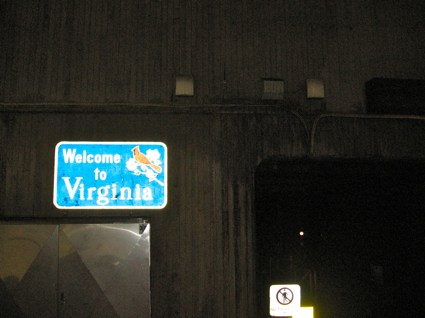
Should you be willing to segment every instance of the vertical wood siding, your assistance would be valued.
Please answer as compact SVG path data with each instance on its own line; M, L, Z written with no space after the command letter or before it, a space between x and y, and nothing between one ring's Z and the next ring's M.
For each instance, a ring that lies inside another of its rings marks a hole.
M87 0L67 1L57 0L25 1L1 0L0 102L148 103L174 104L247 103L259 103L262 93L262 78L281 78L285 81L286 99L304 107L308 106L305 96L305 80L312 77L325 79L327 109L331 111L352 112L364 112L363 84L372 77L389 77L425 79L425 37L425 3L419 0L396 1L352 0L335 1L327 0L287 0L241 1L143 0ZM195 96L191 98L172 98L176 74L192 74L195 80Z
M93 217L111 218L116 217L123 219L149 215L152 226L152 265L151 269L152 317L256 317L254 242L255 221L253 212L254 174L259 163L269 157L303 158L307 156L341 158L378 158L389 159L402 158L425 159L424 131L425 127L423 117L342 116L330 115L319 117L313 126L310 150L308 130L299 118L276 109L258 108L254 111L243 108L181 108L177 113L174 108L148 107L137 108L117 107L113 108L83 107L63 112L58 105L54 112L48 107L41 111L1 111L0 124L2 134L0 140L0 218L35 219ZM169 154L169 200L166 209L149 214L130 211L60 211L54 208L52 202L54 147L61 140L159 140L167 143Z
M275 110L236 111L232 108L202 109L201 105L227 103L248 104L259 103L262 95L262 78L282 78L285 82L286 102L306 107L305 80L311 77L323 78L325 82L327 109L339 112L364 112L363 84L372 77L425 78L425 4L422 0L388 1L364 0L265 0L261 1L153 0L5 0L0 2L0 103L17 103L18 110L25 104L57 104L51 109L38 112L1 112L0 217L78 217L78 213L58 214L51 203L54 145L61 140L161 140L168 144L170 154L169 203L165 210L152 216L152 317L255 317L255 299L253 251L253 207L254 171L262 159L272 156L302 157L309 154L308 132L298 118ZM324 117L317 121L312 142L312 156L378 156L396 158L404 156L424 158L423 121ZM195 81L195 96L191 98L173 97L174 79L177 74L192 74ZM111 105L116 104L156 104L181 107L130 109ZM94 109L86 104L107 104L111 109ZM104 211L102 217L118 216L112 211ZM136 217L134 213L118 217Z
M348 115L343 116L333 115L324 115L317 118L312 132L311 149L311 155L315 157L325 157L329 156L341 158L376 158L395 159L412 158L421 159L425 158L425 117L404 116L406 117L386 116Z
M308 134L299 118L283 112L273 113L260 108L255 112L238 111L233 108L196 111L197 107L177 113L173 108L167 111L160 108L133 108L126 111L121 107L102 112L98 108L62 111L58 106L55 112L50 111L6 112L1 113L1 149L0 218L38 219L92 217L128 219L140 216L150 217L152 226L151 238L152 317L253 317L255 313L255 290L254 281L255 269L253 247L253 211L254 171L259 162L265 157L285 154L289 157L302 157L308 154ZM158 211L114 211L110 210L86 211L68 211L55 209L52 202L55 145L62 140L132 141L157 140L166 143L168 148L168 203L165 209Z

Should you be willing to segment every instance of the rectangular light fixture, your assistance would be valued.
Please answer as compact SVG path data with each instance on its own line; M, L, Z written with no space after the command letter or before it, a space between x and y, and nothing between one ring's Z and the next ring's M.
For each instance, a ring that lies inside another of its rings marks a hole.
M194 94L194 81L192 76L188 75L180 75L176 77L176 81L175 94L177 96L193 96Z
M324 81L321 79L307 79L306 83L307 87L307 98L324 98L325 96L324 85Z
M263 94L262 99L265 100L281 100L283 99L284 91L284 81L280 79L263 79Z

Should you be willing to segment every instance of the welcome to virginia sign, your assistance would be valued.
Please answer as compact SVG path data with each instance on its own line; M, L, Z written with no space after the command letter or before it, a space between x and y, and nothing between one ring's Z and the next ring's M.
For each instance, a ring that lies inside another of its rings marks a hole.
M160 142L72 142L64 141L56 144L55 155L54 192L53 204L60 209L163 209L167 203L167 148L165 144Z

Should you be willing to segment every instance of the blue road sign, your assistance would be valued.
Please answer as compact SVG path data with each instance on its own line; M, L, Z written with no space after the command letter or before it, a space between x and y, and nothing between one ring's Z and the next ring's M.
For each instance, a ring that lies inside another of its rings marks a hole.
M167 203L167 148L165 144L160 142L61 142L56 145L55 156L54 193L53 204L60 209L163 209Z

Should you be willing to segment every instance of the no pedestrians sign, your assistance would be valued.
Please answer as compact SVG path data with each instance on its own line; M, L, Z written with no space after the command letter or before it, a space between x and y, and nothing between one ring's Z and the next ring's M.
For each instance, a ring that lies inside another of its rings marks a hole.
M301 306L301 293L300 286L296 284L291 284L289 285L274 285L270 286L270 315L282 317L283 316L292 316L296 314L299 310Z

